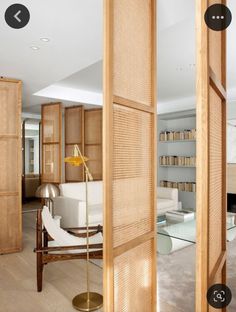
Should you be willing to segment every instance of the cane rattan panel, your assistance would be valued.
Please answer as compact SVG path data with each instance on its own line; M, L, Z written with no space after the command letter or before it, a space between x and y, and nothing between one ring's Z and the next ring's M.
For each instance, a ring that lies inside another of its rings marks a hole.
M62 129L61 131L62 123L62 116L61 103L57 103L53 104L48 104L42 105L42 183L61 183L61 176L62 162L61 164L62 156Z
M17 143L17 139L0 139L0 152L1 150L0 157L0 192L18 192L19 186L18 176L21 174L19 173L20 163L17 156L19 152L18 144Z
M151 106L151 65L152 67L151 50L151 0L115 0L114 3L114 39L113 46L114 44L113 54L114 52L113 89L114 95L140 103Z
M53 105L43 105L43 143L46 143L59 142L60 138L60 122L61 118L60 114L61 112L59 108L60 108L60 104L55 104Z
M74 144L78 145L83 155L84 153L84 110L83 106L75 106L73 107L69 107L65 108L65 157L69 157L73 155ZM79 182L83 181L84 177L83 172L83 166L78 167L74 167L69 164L65 164L65 178L66 182Z
M102 109L95 109L91 110L86 110L85 113L85 129L84 134L85 144L88 145L97 145L102 144Z
M22 193L21 189L22 181L22 149L21 126L21 101L22 85L21 81L10 79L0 78L0 254L16 252L20 251L22 247Z
M210 193L209 202L209 255L210 253L209 266L210 272L212 271L222 251L222 212L223 214L222 205L222 175L223 177L222 168L222 103L221 99L220 99L212 88L210 88L210 97L209 120L209 134L210 138L209 153L209 195Z
M113 161L113 207L114 247L118 246L151 231L153 222L152 203L152 190L153 184L152 177L152 170L151 166L152 162L151 146L152 142L152 119L149 113L144 112L114 104L113 131L114 152Z
M150 307L152 303L152 260L153 250L152 243L153 242L149 241L117 257L114 262L114 281L115 286L114 290L115 302L115 307L114 312L126 312L137 311L150 312Z
M19 198L18 196L14 196L8 195L10 196L1 196L0 199L0 216L1 220L0 233L0 252L4 254L4 251L8 252L15 251L16 246L20 246L21 242L18 241L21 240L21 223L19 220L19 211L16 209L19 205Z
M0 94L1 104L0 109L1 107L0 120L0 135L17 135L18 131L18 117L16 113L17 111L17 106L15 105L9 105L9 103L13 103L17 97L18 95L18 91L14 83L8 83L4 82L5 87L4 88L1 82Z
M209 64L211 68L218 78L221 78L222 72L222 61L224 58L223 53L221 48L222 46L222 32L220 31L209 31ZM209 0L208 2L208 6L212 5L216 3L220 3L225 4L225 1L213 0Z
M84 138L85 156L89 158L89 160L87 163L94 180L102 180L102 109L94 109L92 110L85 110L84 119Z
M82 144L83 136L83 108L82 106L78 106L76 107L71 107L65 108L65 140L66 144Z
M89 158L89 160L87 163L94 180L102 180L102 147L99 143L98 145L94 144L96 145L85 145L85 156Z
M71 164L66 163L65 166L66 182L82 182L84 178L83 177L83 166L76 167L74 166L69 165ZM65 150L65 155L66 157L70 157L73 155L74 145L66 145ZM83 150L82 145L80 144L78 144L79 147L82 152Z
M57 144L52 144L48 145L44 145L43 150L43 160L44 158L43 165L43 171L44 175L43 176L43 180L44 182L53 183L59 183L61 177L60 176L61 171L60 164L60 155L61 151L60 150L60 146Z

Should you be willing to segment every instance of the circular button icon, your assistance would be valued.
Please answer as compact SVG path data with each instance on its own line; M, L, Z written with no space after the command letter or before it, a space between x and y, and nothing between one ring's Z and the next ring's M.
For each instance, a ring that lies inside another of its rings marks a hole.
M7 24L11 27L15 29L20 29L26 26L29 22L30 18L30 14L28 8L21 4L14 4L10 6L9 6L6 11L5 14L5 19Z
M205 21L208 27L213 30L216 31L222 31L226 29L230 24L232 20L232 16L231 12L228 7L222 4L213 4L215 5L211 5L207 10L205 14Z
M208 291L207 294L207 298L209 305L211 305L213 308L220 309L227 307L230 303L232 299L232 295L231 291L226 285L222 284L216 284L212 286L211 286Z

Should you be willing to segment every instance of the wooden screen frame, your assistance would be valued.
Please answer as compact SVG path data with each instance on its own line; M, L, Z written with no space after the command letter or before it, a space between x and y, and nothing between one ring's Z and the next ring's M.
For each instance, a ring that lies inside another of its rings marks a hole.
M0 139L17 140L17 146L18 152L17 156L18 164L18 174L17 172L18 179L18 183L17 181L18 188L17 192L0 192L0 201L2 196L9 197L18 197L18 211L19 219L17 223L18 229L18 236L15 245L14 243L8 248L0 249L0 254L13 253L22 251L22 235L23 237L22 230L22 148L21 127L21 123L22 95L22 81L14 79L4 78L0 77L0 81L3 82L13 83L17 84L18 91L17 108L17 126L18 130L15 135L12 134L0 135ZM9 226L15 226L14 224L9 224ZM3 220L0 221L3 222ZM9 244L10 246L10 241Z
M226 139L222 147L222 183L223 187L222 194L222 252L216 263L214 270L210 273L208 268L209 266L209 179L209 147L210 143L209 128L209 115L210 87L214 90L222 101L222 138L226 138L226 33L222 30L221 37L222 49L221 78L220 82L210 67L209 52L209 30L205 24L204 15L209 5L209 0L196 1L196 14L197 44L196 48L197 56L197 111L197 208L197 242L196 265L196 312L202 312L209 311L209 307L206 296L208 289L214 282L214 278L218 272L222 272L222 282L226 284L226 191ZM226 4L226 1L222 1L222 4ZM220 311L226 311L224 308Z
M65 145L65 156L66 154L66 147L68 146L77 145L75 144L81 145L81 151L84 156L84 109L83 105L74 105L76 106L65 107L65 116L64 120L65 130ZM67 111L71 109L76 109L81 110L81 122L82 120L81 127L81 142L79 142L67 143ZM79 182L83 182L85 178L84 171L84 170L81 166L82 174L82 179L75 180L71 180L67 178L67 167L65 163L65 182L68 183Z
M42 144L41 142L42 150L42 172L41 179L42 183L49 183L60 184L62 179L62 103L60 102L56 102L58 103L52 103L42 104L41 106L41 110L42 130ZM54 142L45 143L44 140L44 107L48 107L49 106L59 106L59 140ZM57 181L52 181L44 180L44 146L47 145L58 145L59 147L59 165L58 163L59 169L59 180Z
M103 175L104 201L103 221L104 229L103 236L104 240L103 245L103 255L104 260L103 275L104 312L114 312L114 257L123 253L127 250L135 247L149 240L153 239L153 249L152 258L153 262L152 269L152 303L151 312L156 312L157 294L157 282L156 241L156 221L153 225L153 231L138 238L122 246L117 247L113 252L113 231L112 226L113 222L112 209L112 174L113 170L112 166L113 158L113 107L112 103L116 103L132 108L152 114L152 155L153 179L153 187L152 191L153 197L153 211L155 221L157 216L156 205L157 171L157 111L156 106L157 100L156 91L157 85L156 62L156 0L152 0L150 9L152 18L151 25L152 38L151 47L151 87L152 91L151 99L152 105L148 106L118 97L113 95L113 6L113 0L104 0L104 55L103 70L104 88L103 92L104 98L103 121Z

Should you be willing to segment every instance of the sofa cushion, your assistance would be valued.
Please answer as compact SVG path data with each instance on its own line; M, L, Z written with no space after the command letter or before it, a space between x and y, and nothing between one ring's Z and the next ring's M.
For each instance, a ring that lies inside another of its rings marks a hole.
M157 205L158 210L169 208L169 207L173 207L175 204L174 200L167 199L163 198L158 198L157 203L158 207Z

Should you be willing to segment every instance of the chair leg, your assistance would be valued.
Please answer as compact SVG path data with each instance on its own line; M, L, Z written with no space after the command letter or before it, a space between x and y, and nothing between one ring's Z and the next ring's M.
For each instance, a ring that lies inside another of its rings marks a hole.
M42 262L42 255L41 253L37 253L37 291L40 292L42 291L43 275L43 266L44 266Z
M41 252L37 252L36 254L36 258L37 282L37 291L40 292L42 291L43 273L43 255ZM36 242L37 250L41 250L42 248L42 221L41 210L40 208L37 212L36 234Z

